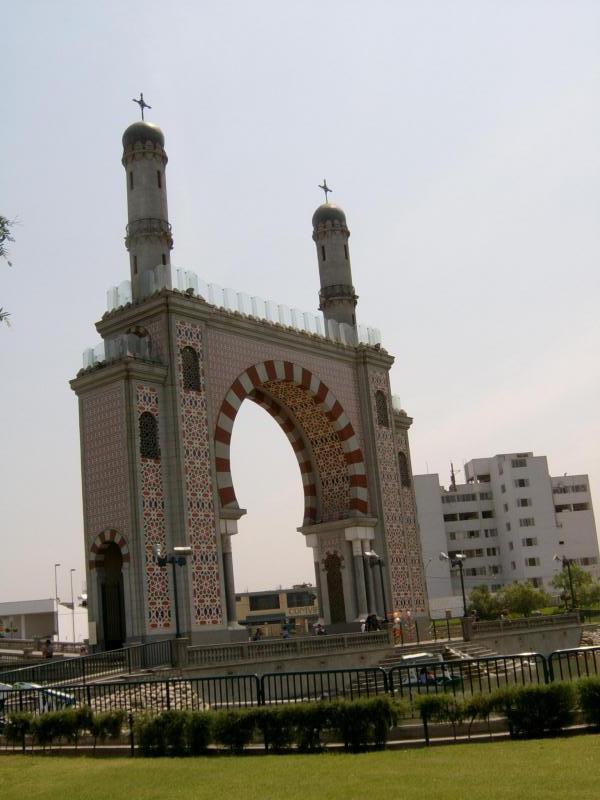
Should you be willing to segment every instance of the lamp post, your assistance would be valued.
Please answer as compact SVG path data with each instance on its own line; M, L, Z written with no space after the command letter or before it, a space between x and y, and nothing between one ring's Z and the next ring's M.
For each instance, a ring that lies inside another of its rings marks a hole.
M74 568L70 568L70 579L71 599L72 621L72 629L73 645L75 645L75 610L74 603L73 580L73 573L77 570Z
M571 567L574 562L574 559L569 558L555 554L553 558L556 562L561 562L564 568L566 567L567 571L570 591L571 598L571 602L572 610L576 608L576 598L575 594L572 574Z
M464 583L463 566L466 556L462 553L457 553L452 557L442 551L440 554L440 560L448 560L453 568L458 567L459 569L463 606L463 617L467 617L467 603Z
M372 569L377 564L379 568L380 581L383 607L384 621L386 624L388 621L386 607L386 603L384 583L383 572L383 559L373 550L364 552L364 554L369 560L370 565Z
M59 628L58 607L59 601L58 592L57 573L57 569L62 565L59 563L54 563L54 573L55 595L55 634L58 640L59 636Z
M159 567L165 567L170 563L173 568L173 577L174 599L175 612L176 638L181 638L178 603L177 577L176 570L177 565L182 567L186 565L188 557L192 555L192 549L189 547L173 547L173 554L162 555L159 547L155 547L154 551L156 562Z

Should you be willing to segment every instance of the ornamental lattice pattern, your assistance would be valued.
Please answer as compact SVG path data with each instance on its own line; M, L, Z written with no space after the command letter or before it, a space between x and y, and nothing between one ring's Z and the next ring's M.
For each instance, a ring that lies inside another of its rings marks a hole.
M208 328L206 332L207 341L206 358L206 370L211 378L207 393L211 411L212 419L216 419L225 395L237 377L252 365L271 359L285 361L289 360L310 371L329 387L343 408L355 431L359 447L364 451L358 384L356 370L352 363L340 360L328 354L322 355L318 354L319 341L314 342L314 352L294 351L289 347L274 341L262 341L217 329ZM271 338L276 336L277 326L268 331Z
M131 503L127 470L126 424L124 387L122 383L101 389L83 397L81 401L82 413L81 431L84 457L83 470L83 479L85 503L85 524L89 548L97 535L105 529L116 529L130 540Z
M201 626L224 623L221 599L219 563L211 472L205 378L204 373L202 332L200 326L187 322L177 322L177 329L179 410L182 441L186 492L186 524L189 545L192 549L192 587L194 620L196 625ZM184 347L193 348L198 357L200 390L184 389L184 374L181 352Z
M264 389L271 394L291 411L300 424L301 429L310 444L321 486L320 521L330 521L347 517L349 512L349 484L346 460L338 435L331 423L318 407L309 393L293 383L272 381L264 384Z
M141 490L143 541L143 550L145 561L145 593L148 627L152 630L171 628L171 603L168 574L168 569L159 567L155 562L154 548L158 547L164 554L167 550L165 516L165 501L163 485L162 466L159 459L141 457L138 444L138 460ZM159 401L157 389L139 383L136 388L138 428L141 415L149 413L159 422Z
M406 525L396 448L393 429L382 425L375 425L375 440L382 497L382 509L390 572L392 594L393 610L410 610L416 612L426 611L422 580L418 579L422 572L420 549L417 539L415 526L410 527ZM376 392L380 391L389 396L388 374L384 372L372 370L369 374L369 379L373 418L377 420Z

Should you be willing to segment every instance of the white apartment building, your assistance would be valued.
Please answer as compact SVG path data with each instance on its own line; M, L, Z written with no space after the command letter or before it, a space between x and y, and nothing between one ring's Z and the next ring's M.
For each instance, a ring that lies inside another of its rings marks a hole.
M440 485L438 474L413 476L426 577L432 615L439 616L446 608L462 614L461 592L458 571L438 556L443 551L451 557L459 553L465 554L464 579L467 594L474 586L487 585L492 592L508 583L526 580L555 593L549 582L563 567L553 556L567 557L588 571L597 579L600 575L598 541L587 475L550 476L546 457L525 453L512 453L471 460L464 465L466 483L452 485L447 489Z

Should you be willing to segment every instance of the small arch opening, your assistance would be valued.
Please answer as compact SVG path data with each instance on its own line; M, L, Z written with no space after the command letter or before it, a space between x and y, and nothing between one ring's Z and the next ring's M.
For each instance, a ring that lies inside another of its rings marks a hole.
M412 484L411 480L409 467L408 464L408 460L404 452L398 452L398 460L401 484L403 488L410 488Z
M156 460L160 459L160 454L158 428L158 422L155 416L149 412L144 412L140 415L139 422L140 448L140 457L147 458Z
M387 399L385 393L379 389L375 394L375 398L377 421L378 425L385 427L389 427L389 416Z
M197 352L191 347L187 345L181 351L183 382L183 389L188 390L199 391L201 388L199 361Z
M322 259L324 261L326 261L326 250L324 245L321 245L321 249Z

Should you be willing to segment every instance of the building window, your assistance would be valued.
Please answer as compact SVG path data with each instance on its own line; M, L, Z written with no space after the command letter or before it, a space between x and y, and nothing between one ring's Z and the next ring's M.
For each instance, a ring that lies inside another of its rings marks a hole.
M514 486L517 488L524 488L529 486L530 482L528 478L519 478L514 480Z
M166 256L164 253L160 255L162 256L161 257L162 265L166 265L167 261Z
M158 422L155 416L149 412L144 412L140 415L139 422L140 446L140 454L142 458L147 458L156 460L160 458L160 453L158 431Z
M470 511L468 512L463 512L458 514L459 520L467 520L478 519L480 514L476 511Z
M458 517L458 515L454 513L450 513L448 514L444 514L443 517L444 522L448 522L457 521Z
M585 502L581 503L573 503L573 511L589 510L589 503Z
M466 531L466 538L468 539L472 539L479 538L480 534L479 530L468 530L470 531Z
M407 488L411 488L411 481L407 458L404 452L399 452L398 457L399 467L401 483L402 487Z
M456 534L455 532L452 532L448 533L448 539L451 541L455 541L456 539Z
M528 567L540 566L540 561L539 557L531 557L525 559L525 566Z
M493 518L494 514L493 510L483 510L481 514L482 519L486 519Z
M157 172L157 185L160 190L162 187L162 182L161 173L159 169Z
M537 546L538 542L538 541L537 537L527 537L522 539L522 546L524 547L528 547Z
M133 173L131 170L129 173L129 185L131 190L133 190L134 186L134 178Z
M497 534L497 529L493 528L495 529L484 529L484 532L485 538L492 538L497 537L498 533Z
M555 505L555 513L559 513L572 510L572 508L570 504L563 504L559 505Z
M518 498L517 501L517 507L528 507L532 505L532 502L530 498Z
M345 259L348 260L349 258L348 247L345 243L344 247Z
M506 492L506 488L505 484L502 484L501 487L501 492L504 493Z
M509 541L509 549L510 551L514 550L514 545L513 541Z
M503 509L506 514L508 511L508 504L506 503L503 504Z
M256 596L250 595L249 600L249 607L250 611L260 611L278 609L280 608L279 594L254 595Z
M492 500L493 497L492 492L487 491L489 492L480 492L479 495L479 499L482 500Z
M199 361L197 353L193 347L186 346L181 351L183 382L183 389L198 391L201 389L200 378Z
M534 526L535 524L535 519L533 518L521 518L520 520L519 518L519 523L520 527L527 527Z
M326 261L326 252L325 247L323 244L321 247L322 260L325 261Z
M477 475L477 481L480 483L489 483L491 479L490 474L483 474L481 475Z
M135 254L133 257L134 275L137 275L138 270L138 266L137 257Z
M489 557L497 556L498 554L498 548L493 547L490 547L486 548L486 555Z
M512 468L522 468L527 466L527 462L526 458L516 458L511 460L511 464Z
M474 493L470 493L466 494L459 494L456 496L458 502L471 502L476 501L477 497L478 496Z
M534 588L542 588L543 586L543 579L540 577L534 577L529 579Z
M314 605L315 601L315 595L309 591L297 591L295 592L288 592L286 597L288 608L309 607Z
M379 389L375 394L375 400L377 421L380 426L389 427L389 419L387 399L385 393Z
M513 561L511 561L511 569L514 570L516 569L516 563Z
M450 494L442 496L441 501L444 504L455 503L456 501L456 496L452 494Z
M511 524L510 522L506 522L505 524L506 528L506 531L510 532L511 530Z
M588 490L587 485L583 484L579 484L581 485L573 485L571 489L572 492L587 492Z
M497 575L501 573L503 568L499 565L492 565L488 567L488 574L493 575Z

